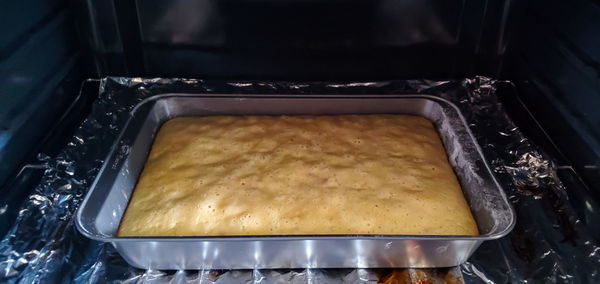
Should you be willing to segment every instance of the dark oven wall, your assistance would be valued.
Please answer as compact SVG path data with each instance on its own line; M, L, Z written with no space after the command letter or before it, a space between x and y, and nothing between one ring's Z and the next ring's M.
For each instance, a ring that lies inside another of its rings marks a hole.
M343 0L288 0L284 1L262 0L204 0L194 1L128 0L123 1L88 1L85 9L92 14L80 25L91 29L85 38L94 52L100 75L128 75L252 79L326 80L347 79L438 78L462 77L475 74L495 75L505 50L508 12L512 1L378 0L347 1Z
M600 2L595 0L551 1L535 1L521 1L515 9L518 27L511 42L507 60L502 76L513 80L517 86L522 101L559 150L559 173L570 179L583 179L587 185L588 194L600 199Z
M14 176L27 161L34 159L33 155L39 151L41 142L61 118L67 109L76 99L82 80L94 73L86 72L81 63L82 54L75 27L72 7L68 1L56 0L31 0L29 1L3 1L0 5L0 174L0 189L10 176ZM0 190L1 202L8 198L9 194ZM4 208L0 216L8 211Z

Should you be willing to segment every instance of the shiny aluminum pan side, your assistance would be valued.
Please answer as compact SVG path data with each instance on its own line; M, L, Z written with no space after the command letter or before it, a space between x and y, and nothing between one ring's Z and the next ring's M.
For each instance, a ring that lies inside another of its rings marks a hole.
M356 96L316 95L221 95L165 94L151 97L139 103L132 111L128 121L77 213L76 222L79 231L89 238L112 243L127 262L134 267L160 269L241 269L264 268L310 268L443 267L455 266L465 262L483 241L499 238L509 233L515 223L515 215L502 189L496 181L464 119L455 105L441 98L425 95L362 95ZM155 133L166 120L180 116L223 115L307 115L364 114L369 113L387 113L420 115L434 122L447 150L449 160L457 175L480 231L480 236L367 235L302 235L195 237L116 237L117 229L150 149Z

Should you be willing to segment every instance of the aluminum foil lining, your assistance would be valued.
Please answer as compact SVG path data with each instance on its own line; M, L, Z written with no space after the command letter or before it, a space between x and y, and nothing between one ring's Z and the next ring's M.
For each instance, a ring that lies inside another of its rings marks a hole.
M587 227L579 220L559 178L553 160L526 138L507 115L497 97L497 86L508 83L482 77L461 80L443 81L412 80L369 82L312 83L272 82L237 82L176 79L107 78L102 80L98 98L94 103L92 111L60 153L51 157L42 153L38 154L39 163L44 164L44 174L41 180L28 196L10 230L0 241L0 282L40 283L57 282L98 283L216 283L244 282L249 283L411 283L459 283L463 281L476 283L543 282L600 283L600 247ZM494 241L485 242L475 254L461 267L446 269L332 269L197 271L165 271L143 270L132 268L119 256L111 245L89 240L77 232L73 221L74 213L102 164L131 110L139 101L153 94L178 92L195 93L321 94L382 94L423 93L439 96L454 102L465 116L473 132L517 212L517 224L510 236Z

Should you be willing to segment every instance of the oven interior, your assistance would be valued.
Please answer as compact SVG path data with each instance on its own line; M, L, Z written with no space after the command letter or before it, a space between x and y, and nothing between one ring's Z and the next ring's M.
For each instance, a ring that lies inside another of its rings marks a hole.
M526 136L555 162L554 168L576 213L574 217L591 232L590 242L597 244L600 239L600 206L600 89L600 2L594 0L552 1L471 0L455 1L429 0L425 1L409 0L348 1L342 0L207 0L45 1L33 1L2 3L0 11L2 35L0 39L0 233L9 237L14 223L21 215L20 208L29 199L46 171L45 160L57 156L89 113L98 94L99 79L109 76L160 78L199 78L208 80L258 82L386 82L392 80L457 80L482 76L509 82L498 89L497 94L508 115ZM514 250L526 250L528 243L513 239ZM590 252L589 261L598 260L595 252Z

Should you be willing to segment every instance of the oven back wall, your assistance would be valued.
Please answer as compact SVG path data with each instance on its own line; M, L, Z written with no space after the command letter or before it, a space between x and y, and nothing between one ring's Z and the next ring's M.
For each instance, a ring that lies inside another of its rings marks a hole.
M92 28L101 40L97 41L98 62L105 62L100 75L129 75L251 79L328 80L348 79L435 78L461 77L474 74L494 74L503 53L502 49L508 11L512 1L494 0L489 1L401 0L359 0L355 1L337 0L289 0L283 1L261 0L202 0L196 1L128 0L105 3L97 0L88 2L95 17L90 18ZM114 62L125 63L119 67Z

